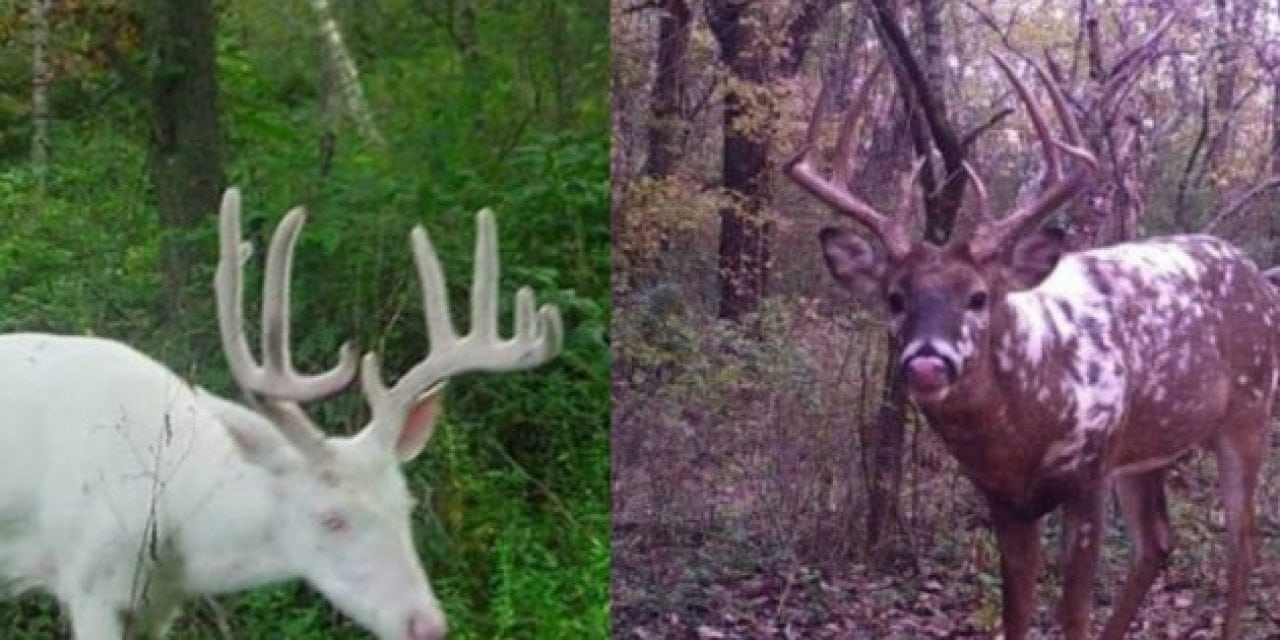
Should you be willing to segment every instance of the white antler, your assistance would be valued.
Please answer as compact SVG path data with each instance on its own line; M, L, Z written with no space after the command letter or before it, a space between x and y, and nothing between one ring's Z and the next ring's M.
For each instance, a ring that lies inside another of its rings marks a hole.
M294 246L305 219L305 212L300 207L290 211L277 227L268 250L262 302L262 346L263 364L259 365L251 354L243 326L243 267L252 254L252 245L241 240L239 190L231 188L225 192L220 212L220 257L215 278L215 286L221 339L232 377L244 391L258 398L259 402L277 418L285 435L305 448L312 448L323 435L305 415L298 403L321 399L339 392L348 386L356 373L356 351L350 343L344 343L340 350L338 363L330 371L315 375L302 375L295 370L291 359L289 333L290 279Z
M425 231L419 226L411 232L411 244L421 287L430 351L427 357L411 369L390 389L385 386L376 353L365 354L361 367L361 384L363 392L372 409L374 424L397 429L415 400L449 377L468 371L505 371L532 368L547 362L560 352L563 326L557 308L549 304L535 310L534 293L527 287L520 289L516 296L514 336L504 340L498 336L497 319L499 271L495 223L492 212L486 209L477 214L477 232L469 333L463 337L457 334L451 322L444 276L437 256Z

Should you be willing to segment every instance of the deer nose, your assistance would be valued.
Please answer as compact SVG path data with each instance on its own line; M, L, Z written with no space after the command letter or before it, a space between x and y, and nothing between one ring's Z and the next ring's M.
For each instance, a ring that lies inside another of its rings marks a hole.
M409 619L407 640L439 640L445 637L447 630L443 617L436 615L435 616L421 613L416 613Z
M934 393L946 387L949 383L949 373L947 363L940 357L929 355L919 355L909 360L906 366L907 380L912 390L920 393L929 394Z

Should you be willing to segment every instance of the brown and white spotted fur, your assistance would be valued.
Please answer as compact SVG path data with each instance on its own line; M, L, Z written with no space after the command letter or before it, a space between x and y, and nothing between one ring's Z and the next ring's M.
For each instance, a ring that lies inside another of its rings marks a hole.
M1268 416L1280 367L1280 301L1275 290L1245 255L1219 239L1203 236L1180 236L1127 244L1065 256L1037 287L1004 293L980 276L980 268L924 246L886 291L908 291L903 311L893 317L909 381L912 358L931 351L940 354L954 381L925 398L909 385L921 409L967 475L988 498L1004 555L1006 638L1022 638L1027 629L1039 562L1040 517L1058 506L1066 510L1066 590L1061 614L1068 639L1087 635L1090 588L1098 556L1106 491L1113 485L1134 545L1132 569L1103 637L1121 638L1172 545L1163 481L1168 466L1189 448L1204 447L1217 457L1233 557L1224 638L1235 638L1253 553L1255 486L1266 448ZM969 308L973 293L985 285L997 289L984 309ZM915 315L923 311L933 316L926 323Z
M979 221L971 237L939 247L911 237L921 212L904 196L897 216L884 215L849 190L853 121L868 80L843 124L830 178L819 172L814 117L808 141L784 169L797 183L870 231L868 238L848 228L828 227L820 235L828 269L847 288L882 301L898 347L897 358L910 394L962 468L987 499L1001 552L1004 638L1022 640L1028 635L1041 559L1041 518L1059 507L1064 511L1064 595L1059 614L1067 640L1083 640L1089 632L1090 593L1099 556L1106 496L1113 488L1134 546L1129 575L1103 631L1104 640L1121 640L1173 544L1163 480L1168 469L1182 453L1202 446L1217 458L1231 552L1222 639L1237 640L1254 552L1254 494L1267 443L1268 418L1280 368L1280 293L1249 259L1231 245L1207 235L1159 238L1064 255L1061 235L1035 228L1083 187L1098 168L1058 88L1037 66L1065 132L1060 140L1051 136L1035 103L1006 60L995 59L1025 103L1042 143L1046 176L1041 196L997 220L987 209L986 189L972 168L965 166L976 196Z

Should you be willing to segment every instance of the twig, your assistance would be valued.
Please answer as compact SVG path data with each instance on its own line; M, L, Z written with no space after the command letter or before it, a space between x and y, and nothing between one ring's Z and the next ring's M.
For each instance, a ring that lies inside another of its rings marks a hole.
M1280 175L1269 179L1259 184L1231 203L1201 229L1203 233L1212 233L1218 225L1235 216L1249 202L1263 192L1280 184Z
M967 150L976 140L980 136L1015 111L1012 107L1007 107L994 114L984 123L975 127L962 135L961 142L961 147Z

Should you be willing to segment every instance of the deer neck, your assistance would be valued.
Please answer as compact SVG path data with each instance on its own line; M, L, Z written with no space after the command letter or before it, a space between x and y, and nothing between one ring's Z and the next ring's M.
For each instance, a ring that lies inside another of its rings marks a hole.
M277 524L280 496L272 487L272 478L266 470L245 460L224 429L217 425L205 425L213 428L225 441L216 457L205 458L210 462L188 489L204 493L198 507L186 514L174 514L174 549L179 562L183 589L190 594L214 594L241 590L297 577L297 573L286 560L289 556L281 547L280 528Z
M1035 393L1028 394L1026 372L1019 367L1029 361L1018 340L1004 340L1005 336L1014 336L1019 328L1018 308L1005 303L993 306L988 340L957 381L954 391L941 403L921 408L932 428L960 463L964 473L989 494L1012 504L1044 502L1038 494L1043 483L1042 459L1048 446L1061 436L1065 426L1052 419L1059 411L1051 401L1040 402ZM1037 344L1036 349L1050 349L1053 345Z

